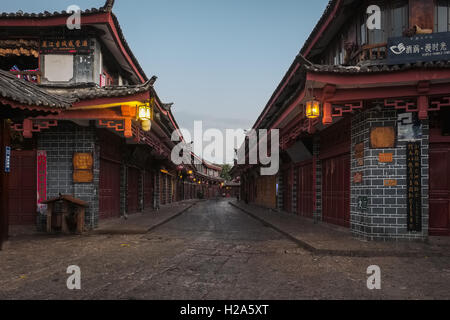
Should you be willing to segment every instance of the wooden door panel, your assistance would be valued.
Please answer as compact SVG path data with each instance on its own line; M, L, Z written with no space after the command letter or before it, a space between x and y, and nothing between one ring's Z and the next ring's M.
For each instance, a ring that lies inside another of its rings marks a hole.
M297 213L301 216L313 218L314 193L313 178L313 167L311 162L306 165L299 167L298 177L297 192L297 197L298 201L297 206Z
M139 191L138 193L139 187L139 170L130 167L129 169L128 167L128 187L127 200L128 198L127 205L127 210L128 214L132 214L138 212L139 208Z
M429 163L430 176L429 199L429 231L430 235L441 236L450 236L450 143L430 144L430 156Z
M322 189L323 209L323 220L330 223L347 227L349 227L350 215L350 154L346 154L325 160L323 162L323 185Z
M11 170L9 184L9 221L10 225L33 225L36 223L37 211L37 204L36 167L36 151L12 151L11 158Z
M153 186L154 182L153 177L153 173L149 171L145 171L144 182L144 206L147 210L148 209L153 207Z
M120 164L101 159L100 164L99 198L99 215L100 219L112 218L120 216Z

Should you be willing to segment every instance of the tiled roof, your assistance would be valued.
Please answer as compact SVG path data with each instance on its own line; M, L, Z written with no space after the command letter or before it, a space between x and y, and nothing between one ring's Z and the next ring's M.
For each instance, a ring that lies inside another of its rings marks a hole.
M319 31L320 29L328 18L338 1L339 0L330 0L324 12L319 20L311 33L308 38L305 42L300 52L302 54L304 54L306 50L309 46Z
M4 98L19 104L35 107L58 108L69 108L74 101L74 99L55 94L50 93L32 83L19 79L15 76L5 71L0 70L0 98Z
M142 84L134 85L99 87L93 84L89 85L83 84L83 86L76 85L72 86L60 86L42 85L47 91L52 92L69 97L69 98L79 100L86 100L102 98L124 97L133 95L145 92L150 91L157 78L156 75L149 80Z
M20 10L14 13L10 13L4 12L0 13L0 18L44 18L64 16L72 14L65 11L59 11L61 12L56 11L52 13L47 11L39 13L25 13ZM107 0L104 6L100 8L93 8L81 11L82 15L111 12L114 4L114 0Z
M445 69L450 68L450 61L437 61L433 62L419 62L403 64L387 65L386 64L380 65L354 66L345 66L323 65L319 65L315 64L311 65L306 65L304 66L307 71L317 73L327 73L350 74L359 74L378 73L389 72L404 71L414 69Z

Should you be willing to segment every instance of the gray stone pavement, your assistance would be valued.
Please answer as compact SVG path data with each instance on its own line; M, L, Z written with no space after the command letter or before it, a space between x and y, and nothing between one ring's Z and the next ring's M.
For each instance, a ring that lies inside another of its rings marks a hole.
M305 218L292 214L276 211L245 203L241 201L234 200L229 203L256 219L280 232L300 246L313 253L317 254L341 256L370 257L383 256L406 257L417 257L446 256L450 258L450 237L431 237L427 243L406 241L391 242L367 241L353 237L349 229L319 222L315 223L313 219Z
M68 237L35 237L13 240L6 251L0 251L0 299L248 299L252 300L269 299L450 299L450 261L448 257L375 257L371 258L316 255L303 249L280 233L256 220L229 204L228 200L212 200L198 203L178 217L146 234L72 236ZM81 291L69 291L66 287L68 265L78 265L81 269ZM378 265L381 269L382 289L373 291L367 289L367 268L371 265Z
M126 219L122 218L114 218L99 222L99 227L91 232L91 234L144 234L177 217L196 204L199 200L188 200L186 201L180 202L170 205L165 206L158 210L147 210L141 213L130 215Z

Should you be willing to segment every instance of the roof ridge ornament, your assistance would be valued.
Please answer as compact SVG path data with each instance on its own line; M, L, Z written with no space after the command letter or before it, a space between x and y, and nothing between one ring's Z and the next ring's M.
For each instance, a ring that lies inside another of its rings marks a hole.
M113 8L115 1L116 0L106 0L105 5L104 4L103 9L107 12L111 12Z

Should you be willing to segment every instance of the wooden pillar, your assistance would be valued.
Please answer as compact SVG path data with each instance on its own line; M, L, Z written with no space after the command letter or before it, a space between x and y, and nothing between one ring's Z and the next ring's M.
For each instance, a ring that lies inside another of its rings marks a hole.
M8 237L9 226L8 213L8 189L9 175L5 171L5 147L10 144L10 139L9 126L5 119L0 119L0 249L1 251L2 244Z

